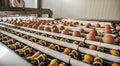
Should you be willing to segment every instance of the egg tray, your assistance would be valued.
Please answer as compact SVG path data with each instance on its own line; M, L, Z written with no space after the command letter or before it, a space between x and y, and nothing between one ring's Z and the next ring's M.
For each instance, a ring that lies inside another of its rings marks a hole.
M31 56L35 54L35 52L37 52L39 51L35 49L29 46L29 47L32 51L32 54L28 54L27 56L23 56L15 52L15 50L11 49L8 45L4 44L5 43L0 40L2 43L12 50L17 54L20 56L22 57L20 58L22 58L28 62L35 66L41 66L48 65L52 59L56 59L59 63L65 63L66 66L71 66L71 65L62 61L61 61L58 59L48 55L42 52L39 53L46 55L44 56L46 56L46 60L45 61L41 61L44 62L39 65L36 65L31 62L28 60L27 61L27 57ZM8 41L9 39L13 39L15 42L19 42L23 47L22 48L27 45L25 45L25 44L21 42L10 37L1 33L0 38L2 38L1 34L2 35L4 35L4 37L8 37ZM20 49L20 48L19 47L19 49ZM16 50L17 50L17 49L16 48ZM43 65L43 63L44 63L44 64Z
M103 47L105 51L103 52L109 54L109 51L113 49ZM90 49L89 48L90 44L84 43L84 44L84 48ZM83 46L79 45L79 46L83 47ZM14 31L10 31L13 32L14 34ZM94 45L94 46L98 47L95 45ZM34 33L36 32L31 32ZM16 34L18 34L17 32ZM78 41L78 43L79 43L79 42ZM82 41L82 43L83 43L83 42ZM118 51L119 51L119 50L118 49Z
M85 57L82 57L86 54L78 51L79 52L79 56L75 59L80 60L81 60ZM107 66L111 65L112 62L104 59L103 66ZM91 65L93 62L92 60ZM92 56L93 58L95 57L93 56ZM22 44L23 44L23 43L22 42ZM107 63L106 64L106 62L107 62Z

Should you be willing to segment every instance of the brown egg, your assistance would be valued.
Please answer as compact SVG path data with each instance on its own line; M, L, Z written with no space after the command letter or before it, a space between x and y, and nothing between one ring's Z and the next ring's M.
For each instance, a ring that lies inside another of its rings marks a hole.
M45 27L44 30L50 32L51 32L51 28L49 27Z
M59 26L61 27L58 29L63 30L66 28L64 26Z
M79 22L75 22L76 25L80 23Z
M120 31L120 26L116 26L116 30L119 31Z
M14 24L15 22L16 21L12 21L11 24ZM23 22L23 24L24 24L24 23Z
M78 31L74 31L72 34L72 36L80 37L80 32Z
M68 26L75 26L71 23L69 23Z
M39 26L42 22L40 21L38 21Z
M52 28L52 32L59 33L59 29L55 27L56 28Z
M24 27L27 27L28 24L23 24Z
M35 24L36 23L32 23L28 24L33 26Z
M58 24L58 21L54 21L55 24Z
M69 30L65 29L63 30L62 30L61 34L69 35Z
M32 28L33 25L27 25L28 28Z
M89 31L91 32L89 33L95 34L97 37L97 31L94 29L93 29Z
M80 34L81 33L84 33L84 29L79 29Z
M60 21L59 24L63 24L65 22Z
M15 25L18 23L16 22L11 23Z
M47 26L50 26L50 24L48 23L44 24Z
M96 37L95 34L90 33L88 34L87 34L86 38L87 40L96 41Z
M10 24L11 24L15 21L11 21ZM23 23L23 22L22 21L22 23Z
M69 22L65 22L66 25L69 25L71 23Z
M32 28L37 29L38 26L36 24L32 26Z
M80 26L83 26L83 23L79 23Z
M36 29L43 30L44 30L44 26L40 26Z
M113 44L115 44L115 40L113 36L109 35L104 35L104 37L102 39L104 43Z
M110 29L111 28L109 24L107 24L103 27L106 29Z
M68 26L66 25L68 24L64 23L61 25Z
M53 28L57 28L57 26L53 25L52 28L53 30Z
M85 28L89 28L90 26L89 25L85 25Z
M112 31L110 29L106 28L105 30L104 28L104 33L107 34L112 34Z
M43 23L42 21L41 25L45 25L44 21Z
M54 25L56 23L52 22L51 21L51 25Z
M118 34L120 37L120 30Z
M74 27L77 23L76 22L72 22L72 24Z
M101 27L99 23L98 22L95 26L95 28L100 28Z
M87 23L87 25L91 26L91 23Z
M16 25L19 23L16 22L12 24Z

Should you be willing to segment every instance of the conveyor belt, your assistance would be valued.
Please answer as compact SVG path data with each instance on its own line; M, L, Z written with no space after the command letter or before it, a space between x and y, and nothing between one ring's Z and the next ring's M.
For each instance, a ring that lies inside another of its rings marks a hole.
M1 61L0 62L0 66L33 66L31 64L27 62L22 58L11 50L7 47L4 45L2 45L4 44L0 42L0 54L1 52L0 57Z
M15 39L24 43L29 46L34 48L42 52L54 57L55 58L59 59L67 63L71 62L70 61L70 56L57 52L53 50L47 48L39 45L30 41L19 37L14 35L1 30L0 29L1 33L3 33ZM71 60L74 61L78 62L73 64L72 62L71 65L78 65L79 64L85 66L89 66L89 65L82 62L75 60Z

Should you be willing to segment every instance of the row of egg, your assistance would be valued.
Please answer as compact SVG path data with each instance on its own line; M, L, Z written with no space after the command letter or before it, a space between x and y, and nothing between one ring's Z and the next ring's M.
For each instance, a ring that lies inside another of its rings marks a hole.
M61 30L61 34L70 35L70 31L68 29L65 29L65 27L64 26L60 26L59 28L57 26L53 25L52 27L48 27L48 26L45 27L45 26L42 26L36 23L38 23L42 21L39 21L39 22L33 22L28 24L24 22L18 22L18 24L15 25L19 25L19 23L22 23L23 25L20 26L24 26L29 28L39 29L39 30L45 30L45 31L49 31L50 32L60 33ZM86 38L88 40L96 41L97 39L96 40L97 32L96 29L92 29L92 30L90 30L89 34L87 34ZM115 44L115 40L114 37L111 36L111 35L104 35L104 37L102 39L104 43L108 43L108 44ZM79 29L79 30L72 32L72 36L75 36L75 37L80 37L81 35L80 33L84 33L84 29ZM111 34L113 32L110 30L110 25L105 25L105 27L104 27L104 33ZM11 24L17 23L17 22L7 22ZM54 21L54 22L56 22ZM46 22L47 22L47 21ZM48 21L49 22L49 21ZM106 39L107 38L107 39Z

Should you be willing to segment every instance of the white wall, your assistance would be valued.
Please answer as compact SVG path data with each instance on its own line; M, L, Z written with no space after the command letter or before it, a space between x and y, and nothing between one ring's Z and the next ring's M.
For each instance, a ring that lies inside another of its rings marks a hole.
M25 2L25 7L32 8L37 8L37 0L24 0Z
M70 18L77 19L81 18L94 19L100 19L115 20L120 20L120 0L42 0L42 7L44 8L48 8L52 10L54 14L53 15L54 18Z

